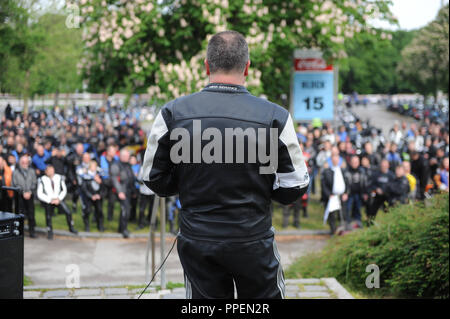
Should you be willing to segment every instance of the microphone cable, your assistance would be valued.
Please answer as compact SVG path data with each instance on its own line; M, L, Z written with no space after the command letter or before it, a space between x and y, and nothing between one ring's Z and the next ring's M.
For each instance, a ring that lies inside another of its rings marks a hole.
M177 234L171 248L170 249L165 258L155 273L150 281L141 293L137 299L140 299L142 295L143 295L155 278L157 274L165 263L167 259L172 251L178 238L178 234Z

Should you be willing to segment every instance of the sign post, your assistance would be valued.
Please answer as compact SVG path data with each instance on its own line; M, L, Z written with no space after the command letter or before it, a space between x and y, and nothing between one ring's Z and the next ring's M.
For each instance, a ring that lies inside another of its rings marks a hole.
M334 73L332 65L328 65L322 57L322 52L312 49L298 49L294 51L294 71L292 76L291 89L291 104L290 109L292 117L295 121L308 121L317 118L324 120L332 120L334 116L333 97L334 99Z
M161 266L161 289L165 289L166 287L166 274L164 262L165 252L165 241L166 233L165 235L166 225L166 200L164 197L160 197L160 208L161 232L160 236L161 244L160 242Z

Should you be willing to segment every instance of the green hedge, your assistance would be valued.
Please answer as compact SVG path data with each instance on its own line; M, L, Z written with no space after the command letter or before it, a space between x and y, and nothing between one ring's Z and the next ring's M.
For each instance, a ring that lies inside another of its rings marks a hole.
M449 197L447 193L436 196L426 203L416 203L412 205L403 205L391 208L387 214L381 213L377 216L376 225L340 237L332 238L326 247L321 251L301 258L292 265L286 272L286 276L290 278L309 277L334 277L349 288L365 295L398 297L441 298L449 298ZM380 271L380 288L367 288L365 284L367 276L371 273L365 272L368 264L376 264Z

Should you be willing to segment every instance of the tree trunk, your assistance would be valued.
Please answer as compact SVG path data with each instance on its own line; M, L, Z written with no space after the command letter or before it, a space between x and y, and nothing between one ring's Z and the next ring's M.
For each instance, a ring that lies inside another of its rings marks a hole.
M105 110L107 106L108 95L105 90L103 93L102 104L102 106Z
M24 99L23 114L26 115L28 114L28 106L29 88L30 85L29 80L30 76L30 72L31 71L27 70L25 75L24 88Z
M57 89L54 95L54 103L53 107L56 107L58 105L59 99L59 89Z
M66 93L64 107L65 110L69 105L69 103L70 97L69 99L70 93Z

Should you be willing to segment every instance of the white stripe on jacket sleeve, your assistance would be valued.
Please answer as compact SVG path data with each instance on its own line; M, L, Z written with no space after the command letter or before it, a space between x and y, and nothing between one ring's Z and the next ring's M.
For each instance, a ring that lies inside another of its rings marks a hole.
M169 131L163 117L161 110L156 117L153 124L148 140L147 144L147 148L145 154L143 164L143 174L142 176L144 181L149 181L150 173L153 165L153 161L158 147L158 142L161 138L163 136Z
M300 186L301 188L306 187L309 183L309 176L304 158L303 153L300 147L296 133L294 128L293 121L290 114L289 114L285 125L280 135L280 139L286 147L292 164L294 168L294 172L284 173L276 173L276 176L273 187L274 190L280 187L286 188L290 188Z

